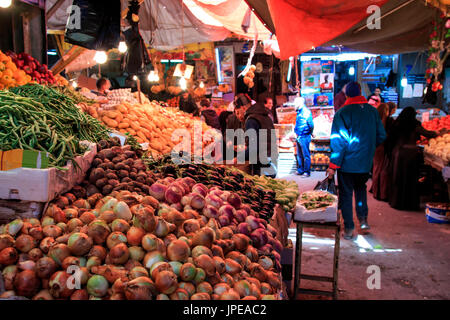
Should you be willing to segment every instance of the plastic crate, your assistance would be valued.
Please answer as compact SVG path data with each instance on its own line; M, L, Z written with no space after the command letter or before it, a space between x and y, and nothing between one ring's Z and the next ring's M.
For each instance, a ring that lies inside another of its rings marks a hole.
M428 203L427 202L425 211L427 220L429 223L450 224L450 205L448 204Z

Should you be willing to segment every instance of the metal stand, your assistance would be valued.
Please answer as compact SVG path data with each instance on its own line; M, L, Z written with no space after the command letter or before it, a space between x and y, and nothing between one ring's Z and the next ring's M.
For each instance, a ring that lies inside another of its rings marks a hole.
M298 293L318 295L324 295L331 296L337 300L338 263L339 263L340 239L340 233L341 229L338 216L337 222L330 223L310 222L302 222L296 221L297 230L296 235L295 269L294 280L294 286L293 299L296 299ZM301 271L302 239L304 228L330 229L335 231L334 257L333 260L333 277L322 276L302 274ZM326 291L300 288L300 283L301 279L314 280L312 281L328 282L332 282L332 291Z

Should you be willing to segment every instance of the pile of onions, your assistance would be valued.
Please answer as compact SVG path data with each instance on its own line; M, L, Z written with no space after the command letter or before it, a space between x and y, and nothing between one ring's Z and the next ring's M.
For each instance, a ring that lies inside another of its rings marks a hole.
M242 204L239 195L215 187L210 189L190 178L164 178L149 186L149 195L143 196L127 190L115 191L105 197L97 192L88 197L81 187L60 197L48 207L41 220L31 219L17 219L4 226L0 226L0 270L7 290L0 298L17 295L37 300L67 299L74 300L100 299L109 300L212 300L241 299L246 300L273 299L281 288L280 263L281 243L274 238L278 232L246 205ZM108 167L115 167L115 161L113 157L104 163L105 178L108 178Z

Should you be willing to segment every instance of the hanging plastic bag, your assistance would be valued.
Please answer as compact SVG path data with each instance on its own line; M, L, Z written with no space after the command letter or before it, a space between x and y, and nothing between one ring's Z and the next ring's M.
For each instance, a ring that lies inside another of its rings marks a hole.
M65 36L65 42L69 43L93 50L109 50L118 46L120 39L121 7L121 0L98 0L94 1L82 0L73 0L70 15L66 25Z
M326 191L332 194L337 195L337 190L334 177L330 179L331 178L327 177L323 180L318 182L314 189L315 190L319 190Z

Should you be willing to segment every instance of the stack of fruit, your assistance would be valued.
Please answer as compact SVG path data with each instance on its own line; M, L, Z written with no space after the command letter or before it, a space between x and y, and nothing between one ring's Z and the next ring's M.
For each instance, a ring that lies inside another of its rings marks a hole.
M42 65L34 58L30 55L26 53L17 54L13 52L9 51L6 54L11 57L12 60L16 65L18 69L25 71L26 74L31 77L32 80L37 82L41 84L55 84L56 81L51 70L48 70L47 65L43 64Z
M19 69L15 63L14 63L12 58L0 51L0 90L5 89L12 87L24 85L28 83L32 80L31 76L27 75L23 70Z
M253 88L254 84L254 82L253 80L255 76L254 71L255 73L256 67L257 66L251 65L248 72L246 74L243 80L245 85L247 85L250 89Z
M330 157L323 153L316 153L311 156L311 163L314 165L328 165L330 162Z

